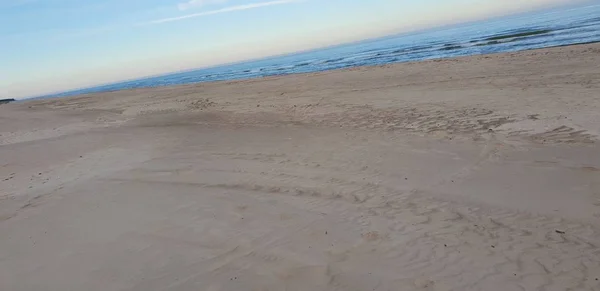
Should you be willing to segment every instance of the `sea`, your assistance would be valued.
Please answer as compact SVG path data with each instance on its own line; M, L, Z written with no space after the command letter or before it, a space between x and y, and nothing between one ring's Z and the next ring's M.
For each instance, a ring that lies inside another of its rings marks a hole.
M61 97L90 93L105 92L121 90L227 80L243 79L302 73L316 72L361 66L378 65L475 55L518 51L586 43L600 42L600 2L596 1L582 6L564 7L541 11L446 27L396 35L299 53L194 70L163 75L81 89L38 97L38 98Z

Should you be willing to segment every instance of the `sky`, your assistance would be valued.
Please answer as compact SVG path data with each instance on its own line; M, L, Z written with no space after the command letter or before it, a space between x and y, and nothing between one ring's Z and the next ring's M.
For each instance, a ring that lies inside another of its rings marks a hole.
M311 49L397 33L535 10L563 4L572 4L578 0L0 0L0 98L23 98L137 78Z

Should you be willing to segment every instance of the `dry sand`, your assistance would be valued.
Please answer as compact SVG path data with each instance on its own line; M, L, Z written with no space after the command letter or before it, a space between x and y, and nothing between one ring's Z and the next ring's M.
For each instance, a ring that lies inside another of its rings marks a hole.
M64 290L312 290L600 290L600 43L533 51L259 79L116 92L0 105L0 291Z

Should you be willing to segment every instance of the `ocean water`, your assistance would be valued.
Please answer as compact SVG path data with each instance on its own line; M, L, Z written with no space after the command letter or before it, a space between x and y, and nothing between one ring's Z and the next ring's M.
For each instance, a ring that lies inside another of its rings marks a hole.
M177 73L117 83L55 94L41 97L59 97L89 93L113 91L127 89L227 80L252 78L299 73L315 72L366 65L376 65L463 56L518 51L600 41L600 2L583 6L557 9L459 25L445 28L392 36L312 51L234 64Z

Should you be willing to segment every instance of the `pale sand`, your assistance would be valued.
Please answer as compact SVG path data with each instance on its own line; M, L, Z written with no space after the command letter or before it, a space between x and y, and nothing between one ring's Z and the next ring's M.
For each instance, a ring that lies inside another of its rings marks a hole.
M600 43L517 53L344 70L312 74L97 94L72 98L15 103L0 107L0 290L100 290L358 290L600 290Z

